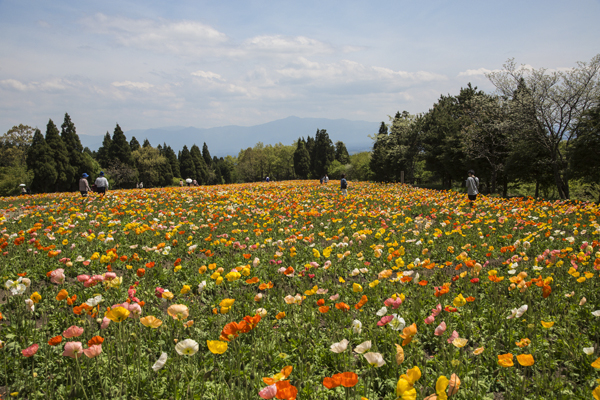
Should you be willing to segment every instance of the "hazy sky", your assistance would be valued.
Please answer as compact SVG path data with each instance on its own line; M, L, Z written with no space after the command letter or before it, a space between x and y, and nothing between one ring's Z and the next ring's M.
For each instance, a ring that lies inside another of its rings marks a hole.
M494 89L482 73L500 68L509 57L537 68L569 68L600 53L600 4L599 0L565 1L328 1L226 1L111 1L62 1L0 0L0 134L21 123L44 129L49 117L59 125L68 111L80 134L100 135L113 130L117 121L124 130L171 126L213 127L227 125L254 125L290 116L336 118L387 122L387 115L404 110L414 113L427 111L442 94L455 94L470 82L489 92Z

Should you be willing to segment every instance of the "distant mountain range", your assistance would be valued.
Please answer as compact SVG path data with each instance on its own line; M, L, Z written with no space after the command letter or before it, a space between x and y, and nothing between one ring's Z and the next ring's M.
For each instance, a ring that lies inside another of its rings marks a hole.
M190 148L194 143L201 148L205 141L212 156L222 157L229 155L237 156L240 150L255 146L259 142L273 145L280 142L285 145L289 145L300 137L315 136L317 129L325 129L333 143L340 141L344 142L350 154L372 150L372 141L369 136L377 133L381 122L354 121L343 119L301 118L292 116L287 118L274 121L259 125L245 127L232 125L228 126L209 128L181 127L167 127L151 129L136 129L125 132L128 142L134 135L141 145L145 139L149 140L152 146L165 143L171 146L176 153L186 145ZM79 135L83 146L96 151L102 144L103 136Z

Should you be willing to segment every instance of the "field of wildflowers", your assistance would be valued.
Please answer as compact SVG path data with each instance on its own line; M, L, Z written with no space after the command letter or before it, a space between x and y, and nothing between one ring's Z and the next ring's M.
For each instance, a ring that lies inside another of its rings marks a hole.
M113 191L102 197L67 193L5 198L0 205L0 275L4 283L0 297L0 394L25 399L448 399L600 399L600 368L599 207L590 203L481 197L472 208L461 194L390 184L353 183L347 196L341 196L337 186L302 181L189 188Z

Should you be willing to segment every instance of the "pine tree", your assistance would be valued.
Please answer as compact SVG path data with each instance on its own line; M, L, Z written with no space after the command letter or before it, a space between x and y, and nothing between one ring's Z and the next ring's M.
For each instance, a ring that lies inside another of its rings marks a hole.
M180 153L179 164L180 166L181 178L186 179L190 178L191 179L195 179L196 175L196 168L194 162L186 145L185 145Z
M130 144L131 152L133 152L140 149L141 147L139 142L133 135L129 143Z
M314 177L321 177L326 174L331 164L335 159L335 148L326 130L317 130L315 138L315 144L313 148L313 152L310 154L311 160L311 171Z
M57 173L54 164L54 160L52 156L52 151L48 145L39 129L36 129L31 145L28 150L26 162L28 170L33 171L34 177L31 186L32 191L37 192L48 192L52 190L57 177Z
M345 145L342 141L337 141L335 144L335 159L343 165L349 164L350 162L350 157L348 153L347 149Z
M146 138L143 143L142 147L145 148L152 147L148 139Z
M297 143L297 147L294 153L294 170L297 177L302 179L306 179L310 171L310 157L309 153L306 149L304 139L300 138Z
M171 147L165 144L164 147L164 154L171 166L172 173L174 177L181 177L180 167L179 166L179 162L175 153Z
M195 175L198 183L204 184L208 184L208 169L206 163L202 154L198 146L194 144L190 150L190 155L194 163L196 171Z
M204 142L202 150L202 156L204 159L205 163L208 168L210 168L212 164L212 160L207 144Z
M54 191L64 191L69 189L68 174L71 173L71 167L69 163L69 158L68 151L64 143L56 126L51 119L50 119L47 125L45 140L48 146L50 147L55 169L57 174L54 184Z
M109 151L112 141L111 137L108 131L107 131L104 137L103 142L97 152L96 157L97 162L100 164L101 168L108 168L110 162Z
M122 130L118 124L117 124L113 133L112 140L109 148L108 155L111 163L115 159L120 161L123 164L129 166L133 166L134 162L133 158L131 154L131 148Z
M64 121L61 127L61 137L67 149L70 166L67 171L67 189L76 190L79 178L85 170L83 152L83 147L77 134L75 126L67 112L64 117Z

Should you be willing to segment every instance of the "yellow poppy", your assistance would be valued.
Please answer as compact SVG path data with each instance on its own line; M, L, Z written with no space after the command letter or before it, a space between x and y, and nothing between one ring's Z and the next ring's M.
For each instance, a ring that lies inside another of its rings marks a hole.
M207 340L207 345L210 351L214 354L221 354L225 353L228 348L228 344L229 343L217 340L210 341L212 340Z
M498 364L503 367L510 367L514 366L513 358L513 354L509 353L501 355L498 355Z
M517 360L521 366L530 366L534 364L534 359L532 355L530 354L520 354L522 355L517 355Z
M453 304L456 308L464 306L466 304L466 300L461 293L454 299Z
M547 328L551 328L554 324L556 322L546 322L542 320L541 323L543 327L549 329Z
M597 369L600 369L600 358L596 359L591 365L593 367Z
M236 299L223 299L219 304L219 306L224 307L230 307L234 304L235 300Z
M153 316L145 316L147 317L140 318L140 321L144 326L156 329L157 328L162 325L163 321Z
M123 307L119 306L105 313L105 317L109 318L111 321L116 322L121 322L127 318L130 314L130 311L126 309Z
M353 292L358 293L358 292L362 292L363 290L362 286L360 284L354 283L353 284Z

